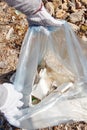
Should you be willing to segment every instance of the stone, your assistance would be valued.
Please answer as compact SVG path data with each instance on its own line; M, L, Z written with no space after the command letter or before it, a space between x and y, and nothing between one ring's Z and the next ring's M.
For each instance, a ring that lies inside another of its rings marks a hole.
M83 24L85 25L81 25L80 29L82 30L80 31L87 32L87 25Z
M68 8L67 3L63 3L62 5L62 9L66 11L68 10Z
M78 9L82 8L82 6L81 2L78 1L80 0L76 0L76 9Z
M68 22L74 31L77 32L80 30L80 27L75 24Z
M81 0L81 2L85 4L86 6L87 4L87 0Z
M54 11L54 6L52 2L47 2L45 5L46 8L49 13L50 13L53 17L55 12Z
M84 10L79 10L74 13L71 13L70 18L70 22L72 23L81 22L83 18L84 12Z
M75 3L76 5L75 0L70 1L68 0L68 6L73 7L75 7Z
M60 0L52 0L53 4L55 8L55 10L59 7L63 8L62 7L62 1Z
M60 9L58 9L56 13L56 18L61 19L65 18L66 12L64 10Z
M87 37L86 36L82 36L82 40L86 42L87 42Z
M75 12L76 10L76 8L75 5L76 7L75 3L76 5L75 0L70 1L68 0L68 11L70 14Z

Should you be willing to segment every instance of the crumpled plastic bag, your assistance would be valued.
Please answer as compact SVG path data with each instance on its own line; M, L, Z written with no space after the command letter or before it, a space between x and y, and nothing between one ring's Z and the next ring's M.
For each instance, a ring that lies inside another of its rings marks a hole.
M20 126L17 127L28 129L34 129L43 128L56 125L70 121L87 121L87 66L87 61L85 56L83 55L83 51L74 33L71 28L67 22L66 21L64 25L53 27L49 27L37 26L31 27L29 28L24 40L22 47L16 74L14 83L15 87L18 91L22 92L24 96L23 100L24 104L24 108L21 108L22 115L20 116L16 116L15 118L20 122ZM38 103L33 105L32 102L32 96L35 96L39 101ZM45 64L43 64L43 61L45 61ZM15 124L13 123L13 125L17 125Z

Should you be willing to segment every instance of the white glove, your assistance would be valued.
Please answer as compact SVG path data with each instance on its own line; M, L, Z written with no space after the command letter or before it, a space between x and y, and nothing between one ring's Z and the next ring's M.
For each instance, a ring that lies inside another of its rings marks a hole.
M3 95L1 94L2 90L1 92L0 90L0 95L2 95L2 98L1 96L0 100L3 100L4 103L1 103L2 101L0 101L0 111L3 113L4 113L5 117L6 117L10 124L16 124L14 125L19 126L19 122L16 120L15 116L21 115L21 113L19 109L21 106L22 108L23 103L19 100L23 97L22 94L18 92L14 89L14 85L13 85L9 83L5 83L1 85L0 86L1 87L3 88L3 91L4 89L3 94ZM5 90L5 96L4 93L4 92ZM3 96L4 95L4 98Z
M43 5L42 0L5 0L9 5L14 7L18 10L25 14L26 15L30 25L35 25L50 26L58 26L62 24L64 24L65 21L61 20L55 20L46 10Z
M28 16L27 20L28 19L30 25L36 25L49 26L59 26L65 23L65 21L63 20L57 20L52 17L46 10L44 6L42 5L41 9L36 11L37 12L29 16Z

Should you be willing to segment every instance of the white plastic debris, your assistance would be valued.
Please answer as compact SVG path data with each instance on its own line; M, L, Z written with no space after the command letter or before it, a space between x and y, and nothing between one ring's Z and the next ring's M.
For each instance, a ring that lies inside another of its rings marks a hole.
M39 75L40 77L39 83L34 85L33 87L32 94L32 95L41 100L45 97L46 97L46 96L49 92L51 87L51 83L52 85L51 81L47 75L46 68L41 70Z

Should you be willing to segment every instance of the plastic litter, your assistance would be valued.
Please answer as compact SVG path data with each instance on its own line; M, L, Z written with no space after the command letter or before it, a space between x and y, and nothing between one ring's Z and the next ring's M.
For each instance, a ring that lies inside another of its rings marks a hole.
M20 116L16 116L16 119L20 122L20 126L17 127L28 129L34 129L43 128L56 125L70 121L87 121L87 62L86 58L83 54L83 51L79 43L79 42L71 28L67 22L64 22L66 23L60 26L52 27L35 26L29 28L24 40L22 47L16 74L14 83L15 87L17 90L22 92L24 96L23 100L24 104L24 108L21 108L22 115ZM33 100L38 100L36 104L33 104ZM13 125L15 125L14 122Z

